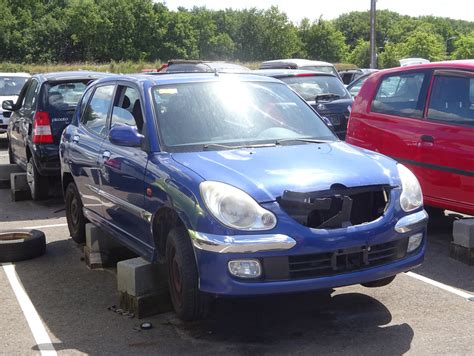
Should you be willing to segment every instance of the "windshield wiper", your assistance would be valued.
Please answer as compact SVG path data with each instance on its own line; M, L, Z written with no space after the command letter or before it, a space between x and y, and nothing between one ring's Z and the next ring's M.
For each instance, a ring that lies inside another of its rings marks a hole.
M316 95L315 100L317 102L319 102L321 100L330 101L331 99L336 100L334 99L339 99L341 96L337 94L331 93L323 93L325 94L320 94Z
M337 141L335 140L324 140L320 139L304 138L290 138L286 139L281 139L276 141L275 144L277 145L281 145L282 143L289 142L296 142L315 143L332 143Z
M214 148L234 149L251 148L268 147L275 146L276 143L255 144L241 145L236 145L234 146L221 144L215 143L208 143L210 144L206 144L203 146L203 150L206 150Z

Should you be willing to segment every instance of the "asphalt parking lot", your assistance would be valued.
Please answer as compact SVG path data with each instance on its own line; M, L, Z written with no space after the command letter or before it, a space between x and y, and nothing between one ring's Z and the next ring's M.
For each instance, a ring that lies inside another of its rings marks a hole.
M425 264L414 271L415 275L401 274L387 287L370 289L359 286L346 287L335 290L330 297L314 293L256 298L219 300L209 320L191 323L182 323L170 312L140 320L119 315L107 309L118 302L114 269L90 271L82 260L82 251L69 237L62 198L58 196L40 203L29 201L11 202L9 189L0 191L0 229L35 227L45 232L47 240L47 253L36 259L16 263L14 267L19 280L40 318L40 325L29 323L24 314L31 315L31 310L22 310L21 303L7 274L13 267L4 265L0 269L0 355L39 354L41 348L45 354L202 354L374 354L394 355L405 354L474 354L474 301L467 301L466 296L474 296L474 268L449 258L452 221L460 216L452 213L431 223ZM0 136L0 163L7 163L8 159L4 134ZM137 325L147 320L153 324L152 330L137 331ZM432 281L453 287L457 293L436 285ZM37 337L40 328L46 329L46 338ZM51 345L40 343L49 338ZM417 276L429 278L422 282Z

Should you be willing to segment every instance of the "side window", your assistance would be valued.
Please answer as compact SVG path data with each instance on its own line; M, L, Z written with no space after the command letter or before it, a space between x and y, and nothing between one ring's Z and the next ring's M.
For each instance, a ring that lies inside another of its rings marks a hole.
M400 116L419 118L423 117L424 99L420 95L425 77L425 73L418 73L409 73L387 76L383 78L372 104L372 111L382 113Z
M432 89L428 111L428 119L437 120L452 123L474 126L474 108L473 101L474 77L435 75Z
M79 111L81 117L83 116L91 95L93 91L93 90L91 87L90 89L86 91L82 99Z
M112 113L111 126L112 127L119 125L128 125L137 127L138 132L142 133L143 127L143 117L140 98L138 90L134 88L125 86L119 86L117 92Z
M106 131L107 118L111 102L112 102L113 94L115 85L108 85L104 86L101 86L96 89L90 101L87 105L82 116L81 120L81 124L83 125L91 131L99 135L104 135Z
M24 101L22 106L26 108L33 108L35 107L37 94L39 87L38 83L36 80L32 80L30 85L28 89L27 90Z

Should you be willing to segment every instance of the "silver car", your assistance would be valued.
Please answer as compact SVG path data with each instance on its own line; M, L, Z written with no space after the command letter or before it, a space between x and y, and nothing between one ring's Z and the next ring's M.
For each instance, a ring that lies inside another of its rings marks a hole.
M28 73L0 73L0 134L5 133L7 129L10 120L11 112L9 111L4 111L1 106L4 100L13 100L15 103L23 86L30 76Z

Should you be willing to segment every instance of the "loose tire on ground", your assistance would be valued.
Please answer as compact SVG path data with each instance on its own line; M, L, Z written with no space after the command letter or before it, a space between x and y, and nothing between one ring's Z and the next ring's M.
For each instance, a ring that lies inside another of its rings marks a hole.
M372 288L381 287L385 286L389 284L394 280L396 276L392 276L386 278L374 281L364 283L360 284L365 287Z
M26 170L27 176L27 180L30 190L32 199L36 201L41 200L47 198L49 192L48 177L42 176L40 174L36 168L32 157L30 157L28 161Z
M83 205L77 188L74 182L70 182L66 189L65 196L66 212L66 216L68 227L71 237L75 242L80 243L85 243L85 227L87 220L83 214Z
M44 233L38 230L16 230L0 231L0 262L15 262L34 258L44 254L46 249L46 241Z
M166 250L166 261L170 295L175 311L180 319L188 321L201 319L207 316L211 302L211 297L199 291L198 284L198 272L190 239L185 228L176 228L171 230L167 237Z

